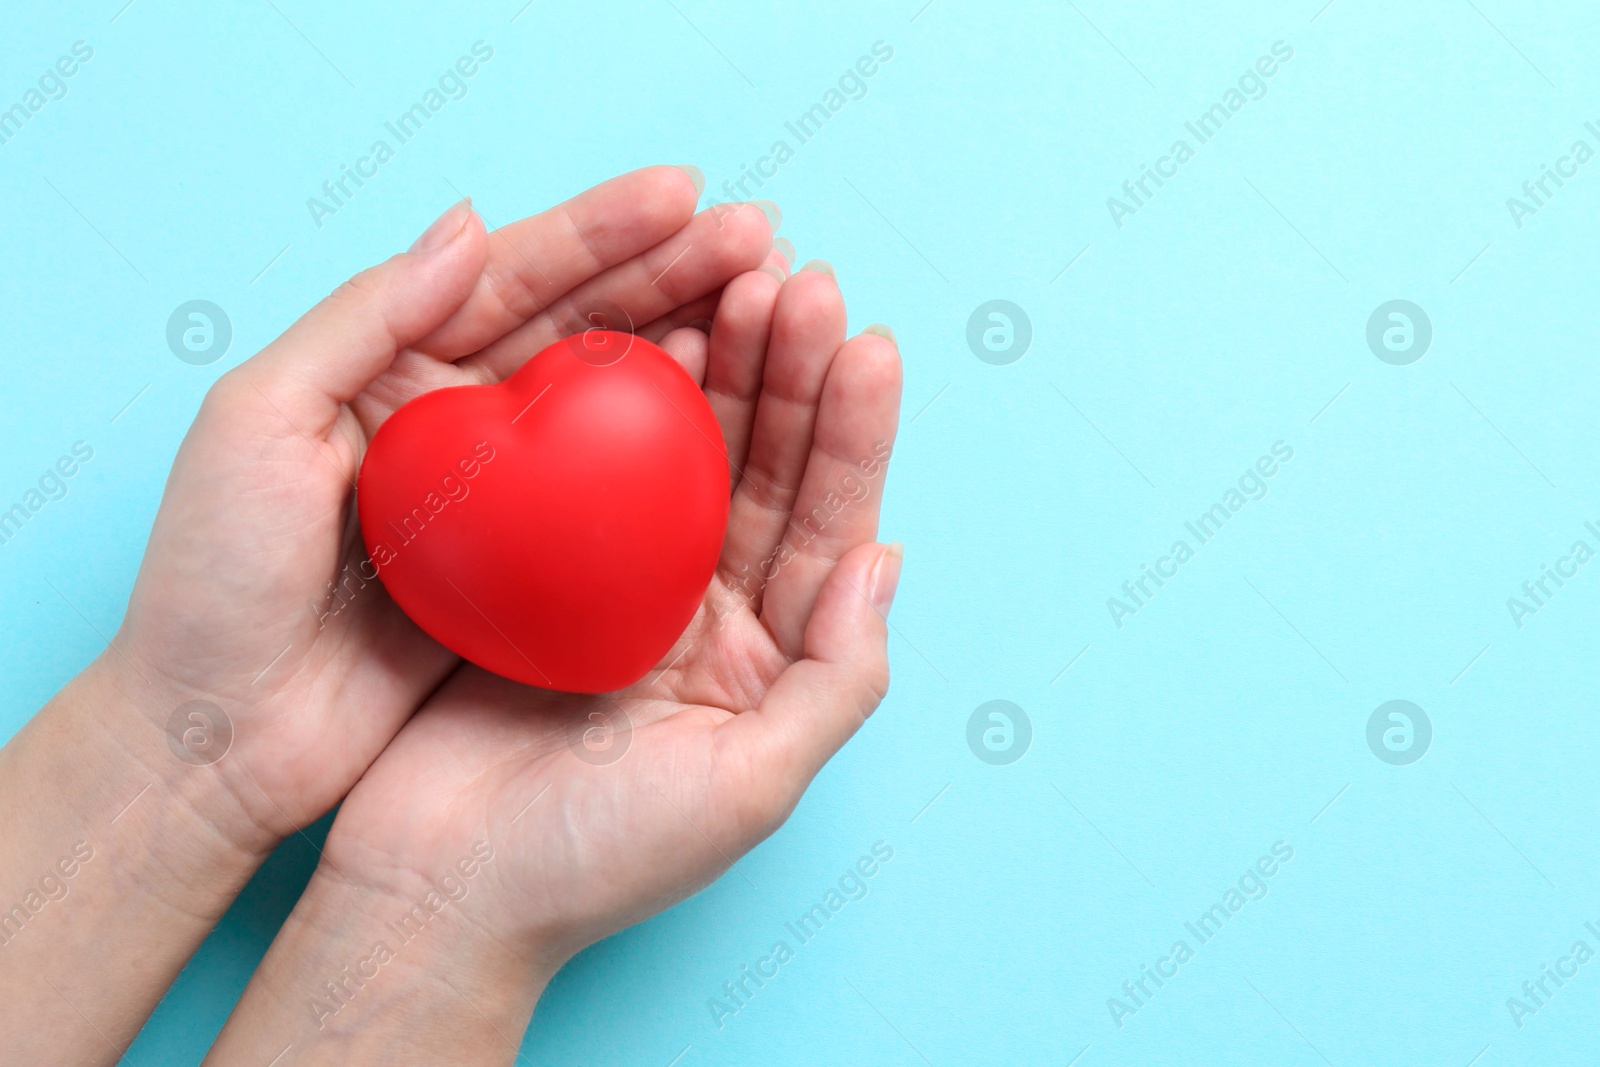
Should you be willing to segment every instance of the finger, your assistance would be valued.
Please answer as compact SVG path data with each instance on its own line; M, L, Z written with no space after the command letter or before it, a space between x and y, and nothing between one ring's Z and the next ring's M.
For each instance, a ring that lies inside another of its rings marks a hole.
M719 290L675 309L635 329L636 335L658 344L666 335L674 330L688 326L707 331L719 305L723 290Z
M894 341L877 333L862 333L844 344L834 358L828 372L800 491L779 552L780 568L766 583L761 615L779 648L792 658L800 655L808 621L820 592L832 570L849 551L876 538L887 463L897 427L901 392L901 361Z
M349 402L393 362L397 353L435 329L467 300L486 260L488 241L482 221L465 200L448 209L409 250L355 276L332 293L257 355L230 373L257 389L302 433L311 436L327 435L344 403Z
M670 331L682 326L693 326L703 330L708 329L721 304L722 295L727 291L725 287L673 310L651 322L637 328L634 333L657 343ZM789 243L780 238L774 240L774 248L758 269L767 273L781 283L788 275L788 262L776 245Z
M722 430L735 483L746 462L776 305L782 285L781 271L766 269L773 266L770 259L763 269L743 274L726 286L710 332L705 393Z
M899 578L903 553L899 545L866 544L851 551L835 567L824 584L804 636L804 658L789 666L777 679L754 712L737 715L718 727L748 752L758 780L780 782L781 799L791 806L815 774L877 708L888 689L887 616Z
M665 336L660 345L690 376L698 385L703 382L706 369L708 342L707 335L697 328L684 327L675 330Z
M734 277L761 264L771 248L771 230L765 214L755 205L745 204L732 209L715 209L696 216L689 224L654 247L603 272L564 295L478 354L460 360L458 365L503 380L544 347L570 334L597 324L588 317L597 311L607 320L615 314L623 321L600 324L627 331L716 291Z
M805 469L823 386L832 357L844 340L845 312L843 301L830 269L817 269L809 265L785 282L778 295L747 459L731 502L729 527L720 565L728 582L749 588L751 574L765 574L786 529ZM762 592L757 581L753 605L758 611Z
M780 267L786 275L792 271L792 267L796 260L796 252L793 244L786 238L778 237L774 239L774 255L768 261Z
M553 208L499 228L490 235L489 257L464 306L417 346L437 358L452 360L474 353L518 327L579 284L661 243L690 222L703 179L674 166L652 166L610 179Z

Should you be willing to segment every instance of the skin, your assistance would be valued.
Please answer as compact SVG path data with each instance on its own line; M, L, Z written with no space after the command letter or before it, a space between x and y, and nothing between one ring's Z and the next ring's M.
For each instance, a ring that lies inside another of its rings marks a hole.
M876 706L887 686L884 621L899 572L899 549L874 543L883 476L803 543L788 518L807 514L894 433L901 371L893 342L870 333L845 341L843 304L830 273L809 269L788 280L761 211L732 204L695 216L695 183L678 168L650 168L612 180L548 212L489 234L465 203L446 213L413 250L356 277L212 389L177 457L123 625L106 651L0 752L0 818L18 829L0 844L0 901L21 900L45 871L69 890L30 915L0 948L0 1062L114 1063L189 955L273 846L345 798L318 870L207 1061L266 1063L294 1048L294 1062L508 1062L547 978L578 949L697 890L784 820L815 772ZM587 698L527 689L463 664L410 623L374 583L332 613L328 585L361 559L350 490L367 439L400 404L435 387L498 381L547 344L585 325L597 306L620 312L704 382L737 471L725 556L698 616L659 670L623 693ZM376 972L315 1011L311 996L349 965L363 972L390 908L397 919L442 884L449 896ZM232 731L225 757L198 761L183 721L168 735L175 708L194 699L219 705ZM622 758L599 763L579 739L584 723L616 725L630 722ZM68 877L62 859L80 840L92 855ZM793 548L775 574L762 566L787 535ZM708 334L684 324L715 316Z
M601 697L560 694L516 685L470 666L461 667L398 736L347 798L328 838L324 860L212 1052L211 1063L263 1062L292 1045L296 1062L511 1063L540 991L557 968L581 948L704 887L785 820L816 772L874 710L888 687L885 619L901 563L898 548L874 543L884 471L846 483L896 431L900 362L893 342L870 333L845 341L843 299L829 274L806 269L780 286L768 273L749 273L728 286L709 337L688 330L669 335L664 344L706 388L739 469L723 560L694 622L660 668L629 690ZM868 490L811 534L790 522L819 506L843 483ZM439 908L414 937L392 926L432 890ZM739 583L786 540L794 554L765 583ZM579 759L573 724L594 724L592 758L612 763Z

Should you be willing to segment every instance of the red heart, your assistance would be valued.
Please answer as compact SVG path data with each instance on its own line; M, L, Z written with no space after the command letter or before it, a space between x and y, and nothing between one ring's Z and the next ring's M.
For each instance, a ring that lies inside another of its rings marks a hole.
M412 400L393 414L375 435L361 467L357 507L368 553L390 595L423 630L467 660L511 679L549 689L593 693L630 686L661 660L695 614L719 559L729 508L729 467L720 428L702 392L679 365L655 344L622 332L591 330L548 346L503 383L437 390Z

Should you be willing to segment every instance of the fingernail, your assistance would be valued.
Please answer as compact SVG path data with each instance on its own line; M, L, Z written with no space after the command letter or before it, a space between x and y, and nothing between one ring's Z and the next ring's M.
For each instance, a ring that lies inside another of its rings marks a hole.
M409 250L412 253L426 253L438 250L451 242L465 227L472 214L471 198L467 197L455 204L436 220L416 241Z
M830 277L835 277L835 273L831 264L824 260L820 259L815 259L808 262L800 268L803 271L814 271L826 274Z
M758 268L761 271L769 274L781 283L786 280L786 276L782 268L772 263L766 263Z
M888 614L893 602L901 572L904 553L903 543L896 542L888 545L875 565L871 581L871 600L876 609L883 615Z
M750 202L762 211L768 222L772 232L776 233L782 222L782 212L774 202L765 200L759 200Z
M896 342L896 338L892 329L888 326L884 324L872 324L865 328L862 332L876 335L887 339L892 342Z
M794 245L786 238L778 237L773 242L774 248L783 256L787 264L793 264L795 260L796 256Z
M693 165L675 165L677 169L681 170L690 177L697 195L703 193L705 186L705 178L701 169Z

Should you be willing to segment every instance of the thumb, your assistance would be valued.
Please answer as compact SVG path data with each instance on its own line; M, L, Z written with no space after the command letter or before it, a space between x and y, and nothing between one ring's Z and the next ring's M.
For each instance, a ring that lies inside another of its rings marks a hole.
M752 745L752 761L763 769L765 780L787 784L786 802L792 806L811 779L874 711L888 690L887 616L899 578L903 554L902 546L867 543L850 550L834 567L820 591L804 634L804 657L781 673L756 711L737 715L721 728L746 734L740 743Z
M303 433L322 437L332 426L341 406L358 395L393 362L397 354L441 325L470 295L487 260L487 231L468 198L449 208L408 250L356 275L329 295L257 355L235 371L263 394Z

